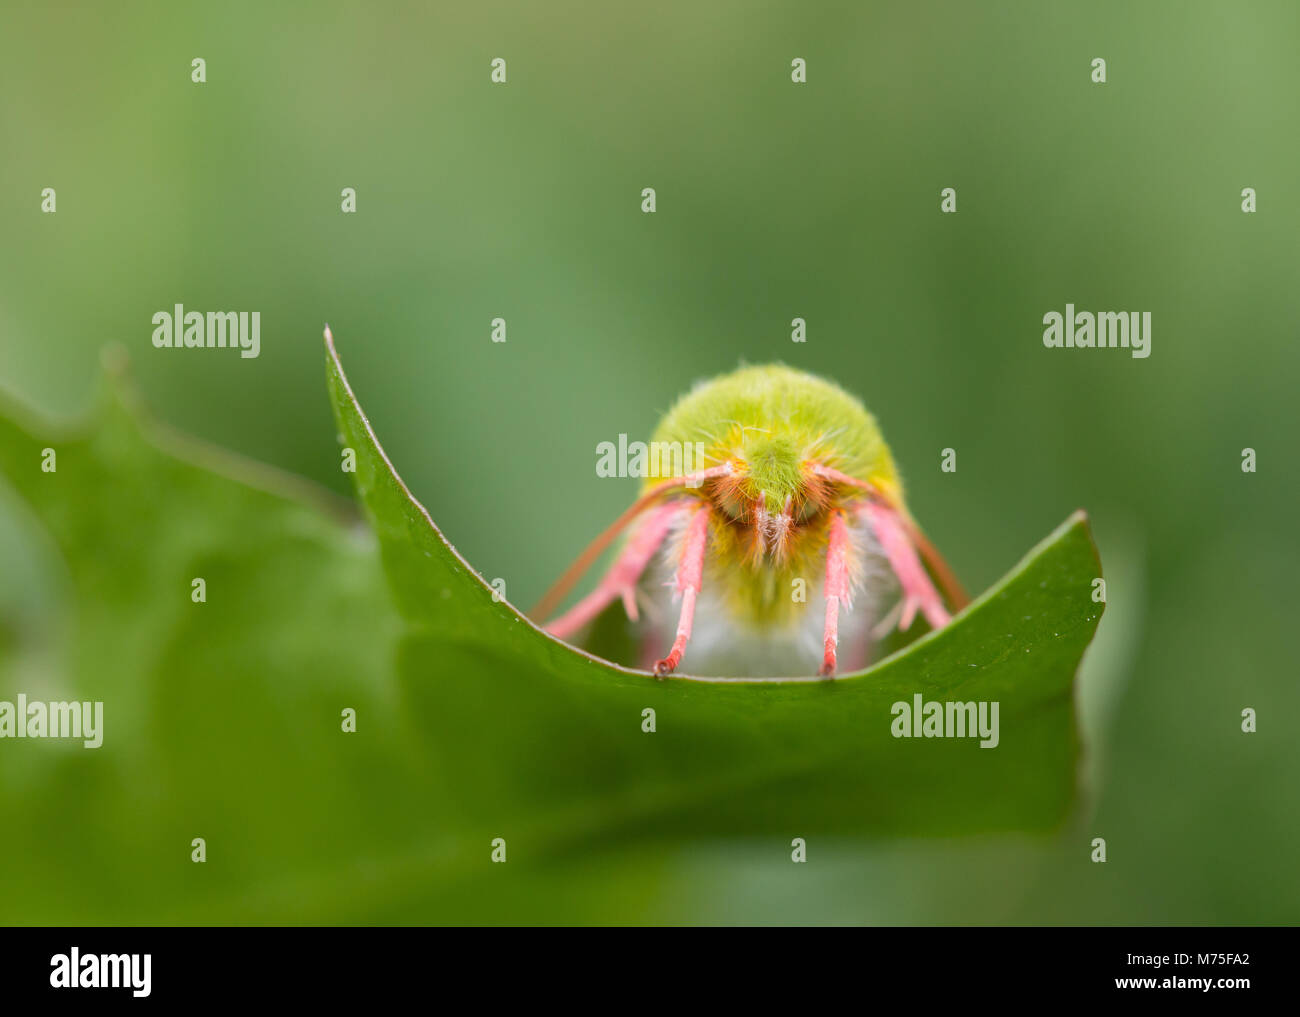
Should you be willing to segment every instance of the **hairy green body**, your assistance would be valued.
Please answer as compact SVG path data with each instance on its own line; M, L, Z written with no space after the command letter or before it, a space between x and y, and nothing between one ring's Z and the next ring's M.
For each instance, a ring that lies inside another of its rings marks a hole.
M718 591L735 620L763 629L793 626L809 605L791 594L799 578L814 588L824 569L831 516L850 498L814 471L815 466L829 468L870 485L901 504L902 493L895 465L875 420L860 401L825 379L781 365L747 367L698 385L675 404L656 429L652 442L704 447L704 467L729 463L733 472L685 493L710 504L709 554L705 564L706 585ZM650 491L673 473L661 472L645 479L644 490Z

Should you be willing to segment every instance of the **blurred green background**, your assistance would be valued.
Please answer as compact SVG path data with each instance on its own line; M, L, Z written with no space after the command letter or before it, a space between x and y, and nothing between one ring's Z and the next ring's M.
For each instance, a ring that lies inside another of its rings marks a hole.
M745 843L703 844L654 860L654 880L626 885L624 867L580 860L555 878L556 900L587 893L603 920L975 922L1295 922L1300 916L1296 650L1296 449L1300 263L1300 7L1280 3L854 4L666 3L640 8L592 4L5 5L0 24L0 384L29 404L68 415L89 405L104 344L122 343L150 408L175 427L347 493L323 381L320 328L330 322L355 387L403 477L463 555L525 606L632 497L637 483L595 477L596 443L643 436L692 381L749 362L779 360L834 377L875 411L905 475L913 509L971 589L984 589L1075 507L1091 512L1109 584L1109 606L1081 688L1090 793L1077 827L1056 838L839 845L792 884L789 863ZM190 309L262 311L261 355L153 349L151 315L180 301ZM1070 302L1082 309L1152 311L1153 354L1043 348L1041 316ZM0 541L0 607L36 619L58 602L22 538ZM1110 862L1087 863L1091 837L1107 837ZM958 214L939 214L941 188L957 189ZM489 83L492 58L508 60L508 83ZM1242 708L1258 710L1259 733L1240 733ZM340 213L341 188L357 189L357 213ZM508 319L508 342L489 341L492 318ZM57 189L58 213L40 213L43 187ZM790 342L791 318L807 319L808 342ZM807 60L807 84L790 83L792 58ZM656 188L658 211L641 214L641 188ZM957 473L939 471L942 448L957 449ZM1242 188L1257 189L1258 213L1242 214ZM1090 82L1092 58L1106 58L1108 82ZM1258 473L1241 472L1242 448L1257 449ZM206 59L207 83L190 82L192 58Z

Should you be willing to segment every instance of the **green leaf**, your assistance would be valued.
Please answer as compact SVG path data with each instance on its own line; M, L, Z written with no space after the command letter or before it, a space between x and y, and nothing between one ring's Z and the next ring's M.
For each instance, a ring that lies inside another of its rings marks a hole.
M377 533L396 597L413 628L400 656L401 679L438 727L431 746L446 766L455 761L496 778L490 799L471 785L461 805L484 821L509 800L516 811L595 808L601 799L605 825L642 833L671 830L690 835L822 831L915 834L1051 827L1065 816L1074 794L1078 750L1072 681L1102 612L1091 596L1100 565L1082 512L1073 516L944 630L927 636L869 670L834 680L738 681L677 676L665 681L600 660L550 637L506 602L494 602L489 586L455 552L392 468L347 382L336 352L327 336L327 376L342 442L357 453L357 492ZM999 702L1000 743L983 749L972 739L894 738L892 706L922 700ZM638 719L645 708L656 710L656 733L643 734ZM528 717L528 736L521 739L514 718Z
M456 555L386 461L330 350L327 377L343 444L356 451L355 483L370 526L315 487L169 434L142 416L119 378L92 419L75 428L57 427L0 404L0 601L0 696L104 701L104 743L98 750L51 739L0 739L0 871L11 874L0 897L3 923L415 922L720 920L705 902L664 890L681 884L680 858L722 858L702 841L752 835L748 856L788 857L791 838L1046 829L1063 820L1073 801L1077 752L1071 680L1098 620L1090 586L1099 569L1083 516L1072 517L954 623L864 673L829 681L727 682L650 676L596 659L542 634ZM983 750L971 739L892 738L893 702L938 698L1000 702L1000 745ZM509 864L490 862L492 839L507 840ZM192 839L204 838L208 861L191 862ZM356 733L341 730L342 710L356 710ZM56 472L41 471L43 449L56 450ZM193 602L191 581L205 579L206 601ZM656 733L642 732L645 709L656 710Z

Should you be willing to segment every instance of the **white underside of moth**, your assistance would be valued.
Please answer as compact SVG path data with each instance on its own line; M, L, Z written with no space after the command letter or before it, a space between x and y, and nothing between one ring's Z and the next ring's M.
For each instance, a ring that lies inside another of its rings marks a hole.
M824 629L824 574L807 577L796 623L775 629L756 626L736 617L706 580L697 599L693 633L681 669L692 674L737 677L805 675L822 653ZM880 545L867 525L856 521L848 528L855 558L860 564L853 587L852 610L841 615L839 636L845 670L864 668L874 657L874 631L897 596L897 583ZM680 597L673 596L673 576L681 556L685 519L675 523L668 539L637 587L637 601L642 610L642 667L650 668L672 634L680 606Z

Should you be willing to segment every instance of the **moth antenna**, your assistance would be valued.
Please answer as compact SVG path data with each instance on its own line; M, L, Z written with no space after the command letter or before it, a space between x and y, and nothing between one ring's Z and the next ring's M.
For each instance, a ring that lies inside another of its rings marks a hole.
M856 487L873 493L879 496L880 492L874 485L851 476L831 467L816 463L811 466L812 472L817 475L836 482Z
M574 585L626 527L638 516L662 497L691 485L697 487L706 480L727 475L732 469L730 463L723 464L680 477L670 478L641 496L587 547L535 605L529 616L542 621L550 616L571 590Z
M908 530L910 538L916 546L925 562L936 577L954 611L962 611L970 602L969 596L951 568L910 515L904 514L903 521Z
M681 612L674 642L668 656L655 663L654 674L661 676L675 670L681 660L687 643L691 635L697 598L702 586L703 568L707 541L710 510L706 502L696 508L688 524L682 556L675 575L674 587L682 596Z

